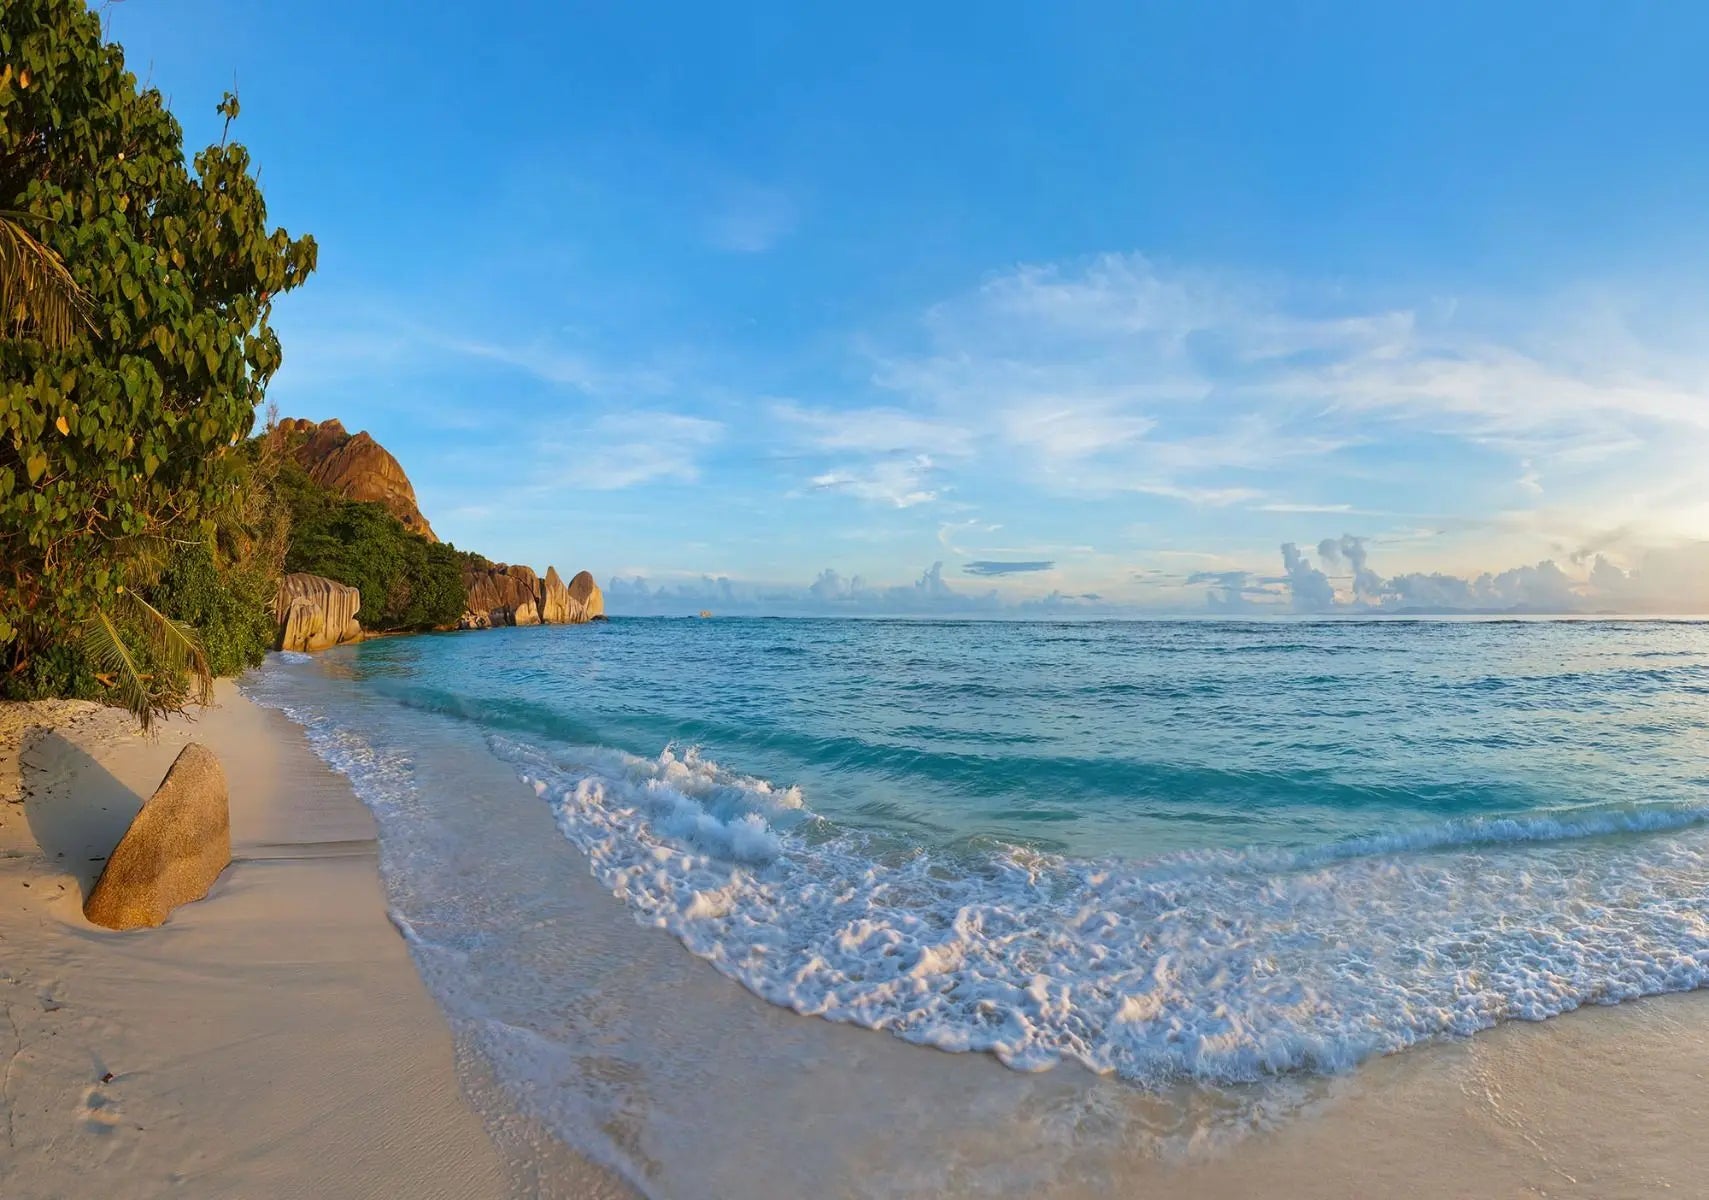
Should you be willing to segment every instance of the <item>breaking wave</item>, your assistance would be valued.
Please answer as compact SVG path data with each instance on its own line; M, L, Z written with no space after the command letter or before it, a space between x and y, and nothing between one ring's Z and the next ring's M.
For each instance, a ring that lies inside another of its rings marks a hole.
M1185 851L1138 863L1054 855L995 842L933 849L838 825L811 812L799 790L726 770L697 751L669 748L653 759L604 748L555 749L492 732L487 743L551 806L560 830L587 856L594 875L642 921L666 929L694 953L771 1003L951 1051L988 1051L1013 1068L1039 1071L1067 1059L1150 1086L1184 1078L1236 1083L1292 1070L1336 1071L1437 1036L1470 1034L1508 1018L1539 1020L1579 1006L1702 987L1709 979L1709 807L1678 804L1539 812L1509 818L1467 818L1307 847Z

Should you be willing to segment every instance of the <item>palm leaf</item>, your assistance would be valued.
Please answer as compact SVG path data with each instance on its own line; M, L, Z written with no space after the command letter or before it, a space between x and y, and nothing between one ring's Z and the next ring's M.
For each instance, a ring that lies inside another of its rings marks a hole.
M125 621L121 622L106 607L97 607L85 624L82 639L83 654L108 687L114 702L130 712L146 732L155 717L180 710L186 698L206 707L213 700L213 679L204 650L191 626L166 616L128 588L120 591L114 608L122 608ZM155 671L146 673L126 635L127 628L141 642ZM187 677L192 688L187 695L181 685Z
M173 681L187 675L192 682L194 703L204 706L211 704L213 697L213 677L206 654L194 629L186 623L167 617L132 590L126 589L120 594L148 642L154 659Z
M112 547L115 558L122 564L121 573L129 594L129 588L148 587L157 583L169 564L173 544L157 532L122 536L114 540Z
M82 653L99 674L112 680L110 688L115 694L118 705L130 711L145 732L149 727L155 712L155 706L146 681L121 633L107 612L97 607L85 624L82 639Z
M15 328L32 328L43 343L58 350L72 341L81 327L94 328L90 318L90 301L72 277L58 254L26 229L23 222L32 218L22 213L0 210L0 333Z

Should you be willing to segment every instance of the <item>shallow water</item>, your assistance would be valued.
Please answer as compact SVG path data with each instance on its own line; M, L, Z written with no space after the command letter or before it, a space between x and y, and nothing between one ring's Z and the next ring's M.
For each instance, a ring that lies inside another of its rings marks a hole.
M568 982L594 905L670 932L644 943L692 963L684 947L773 1004L1034 1070L1076 1061L1108 1077L1093 1088L1075 1073L984 1098L1009 1116L1073 1110L1076 1124L1120 1110L1121 1141L1261 1126L1320 1092L1310 1079L1416 1043L1599 1002L1699 987L1709 975L1708 626L1663 622L990 623L615 620L610 625L377 641L305 662L274 660L248 686L307 724L320 752L347 772L380 818L392 902L448 1012L537 1116L645 1180L641 1158L663 1163L658 1097L646 1104L650 1157L608 1131L622 1103L588 1094L589 1067L532 1073L587 1039L625 1042L615 1077L646 1076L660 1043L582 1024L588 1005L625 1005L622 989ZM533 864L532 895L481 874L507 862ZM494 781L508 773L539 798L519 801ZM1223 1094L1200 1086L1257 1080L1265 1087ZM518 924L517 905L550 913Z

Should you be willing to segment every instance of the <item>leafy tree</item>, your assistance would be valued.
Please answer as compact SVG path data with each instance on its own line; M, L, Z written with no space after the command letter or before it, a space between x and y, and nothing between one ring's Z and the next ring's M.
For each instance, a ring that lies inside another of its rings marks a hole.
M138 591L159 582L161 562L182 547L213 544L217 517L248 485L253 462L239 449L282 352L268 319L274 297L299 285L316 264L315 242L268 227L265 206L244 147L223 141L185 162L181 129L154 88L140 90L118 46L102 42L99 20L80 0L6 0L0 7L0 209L35 227L87 301L87 321L71 321L68 338L51 320L4 318L15 336L0 339L0 677L10 691L87 686L92 664L75 662L77 646L104 666L103 695L130 705L143 720L179 705L187 693L182 668L197 665L172 638L175 628ZM219 108L231 121L239 106L229 94Z

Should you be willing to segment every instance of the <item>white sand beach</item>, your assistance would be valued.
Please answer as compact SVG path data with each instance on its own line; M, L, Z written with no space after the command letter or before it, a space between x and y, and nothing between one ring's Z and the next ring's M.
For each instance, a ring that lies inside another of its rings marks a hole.
M11 1200L82 1196L473 1197L552 1192L508 1176L487 1132L462 1097L447 1025L416 975L404 942L386 918L371 819L342 779L321 765L286 718L253 705L222 680L214 707L141 736L124 713L73 703L0 706L0 1107L5 1117L0 1192ZM182 746L194 738L219 754L230 784L233 861L206 900L178 909L162 928L118 935L86 923L80 906L106 855ZM557 1185L576 1195L619 1194L567 1161Z

